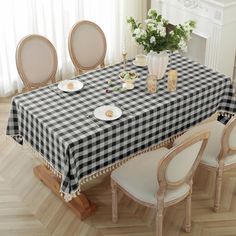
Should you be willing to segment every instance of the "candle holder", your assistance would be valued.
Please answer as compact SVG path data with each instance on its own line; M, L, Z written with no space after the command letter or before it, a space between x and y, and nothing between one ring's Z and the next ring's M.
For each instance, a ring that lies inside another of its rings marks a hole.
M126 55L127 57L127 52L123 51L122 53L123 59L123 70L126 71L126 61L127 63Z
M157 76L153 75L148 75L146 83L147 88L148 92L148 93L153 94L151 93L156 93L157 91L158 81Z
M177 83L177 76L178 78L177 71L175 70L171 70L168 72L167 87L167 88L169 92L173 92L176 91Z

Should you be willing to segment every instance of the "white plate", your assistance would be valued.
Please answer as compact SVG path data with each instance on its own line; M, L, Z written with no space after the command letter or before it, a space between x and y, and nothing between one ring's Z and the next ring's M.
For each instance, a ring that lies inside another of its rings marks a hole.
M103 106L99 107L94 110L94 116L98 119L106 121L110 121L120 118L122 114L122 110L119 108L112 105L106 105L108 106ZM110 117L105 114L108 111L112 111L113 113L112 117Z
M133 64L136 66L145 67L147 66L147 63L143 63L143 64L140 63L135 60L133 60Z
M73 92L81 90L83 87L83 83L77 80L63 80L65 81L61 81L58 85L58 88L63 91L66 92ZM74 84L73 85L73 89L68 88L67 85L70 83Z

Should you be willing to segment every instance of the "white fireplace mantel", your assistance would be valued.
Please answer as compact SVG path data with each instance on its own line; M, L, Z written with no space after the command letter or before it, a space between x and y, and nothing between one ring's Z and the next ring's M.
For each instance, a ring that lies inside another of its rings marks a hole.
M158 10L163 16L169 20L171 24L178 24L191 19L197 21L197 26L193 33L205 39L206 43L204 50L204 59L203 63L209 67L228 76L233 77L235 66L236 40L236 0L152 0L152 7ZM197 52L198 45L195 45Z

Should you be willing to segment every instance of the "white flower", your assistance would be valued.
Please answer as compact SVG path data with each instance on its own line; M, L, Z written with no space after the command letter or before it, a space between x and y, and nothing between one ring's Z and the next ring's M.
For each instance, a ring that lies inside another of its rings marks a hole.
M140 33L141 37L146 37L147 35L146 31L142 29Z
M161 37L165 37L166 35L166 28L164 27L162 22L161 22L157 24L157 33L159 33Z
M187 40L190 40L191 38L190 33L191 35L191 32L193 29L189 23L187 22L183 24L183 28L185 32Z
M133 33L136 35L139 35L141 31L141 29L140 28L136 28Z
M163 38L164 37L166 36L166 28L164 26L160 32L160 34Z
M156 21L152 19L146 19L145 22L147 24L156 24Z
M138 28L136 28L133 33L134 33L135 38L138 39L144 37L146 37L147 34L145 30Z
M178 45L178 46L182 51L187 52L187 45L185 41L186 40L181 39Z
M145 22L145 28L140 22L136 22L132 17L128 21L132 28L131 29L132 35L135 41L140 45L144 47L144 50L148 51L153 47L156 51L163 50L173 50L177 49L185 51L187 50L187 42L191 37L192 30L195 28L195 21L189 21L182 24L177 25L170 29L171 30L169 33L168 26L168 21L158 14L153 8L148 11L148 16ZM167 38L167 33L169 34Z
M157 43L156 42L156 40L154 36L153 35L150 39L150 43L153 44Z
M148 14L149 18L150 17L157 12L156 11L155 9L149 9Z
M174 35L174 31L170 31L169 35L170 34L172 37Z
M154 31L158 30L157 29L155 25L151 23L151 24L148 25L149 30Z
M141 29L140 28L136 28L133 33L134 33L135 38L138 39L140 38Z
M188 32L189 32L193 29L192 28L189 23L190 22L185 22L183 25L184 30Z
M181 29L180 25L176 25L176 29Z
M188 42L191 38L190 32L189 31L186 35L186 36Z

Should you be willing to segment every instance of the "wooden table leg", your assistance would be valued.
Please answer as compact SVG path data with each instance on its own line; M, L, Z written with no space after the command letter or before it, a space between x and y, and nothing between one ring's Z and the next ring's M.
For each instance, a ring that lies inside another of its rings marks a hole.
M39 165L33 168L35 176L39 179L48 187L59 197L60 197L67 206L71 208L76 215L82 220L94 213L96 209L96 205L90 202L84 194L82 192L80 195L68 202L65 202L63 198L60 194L60 178L59 178L55 175L44 165Z

